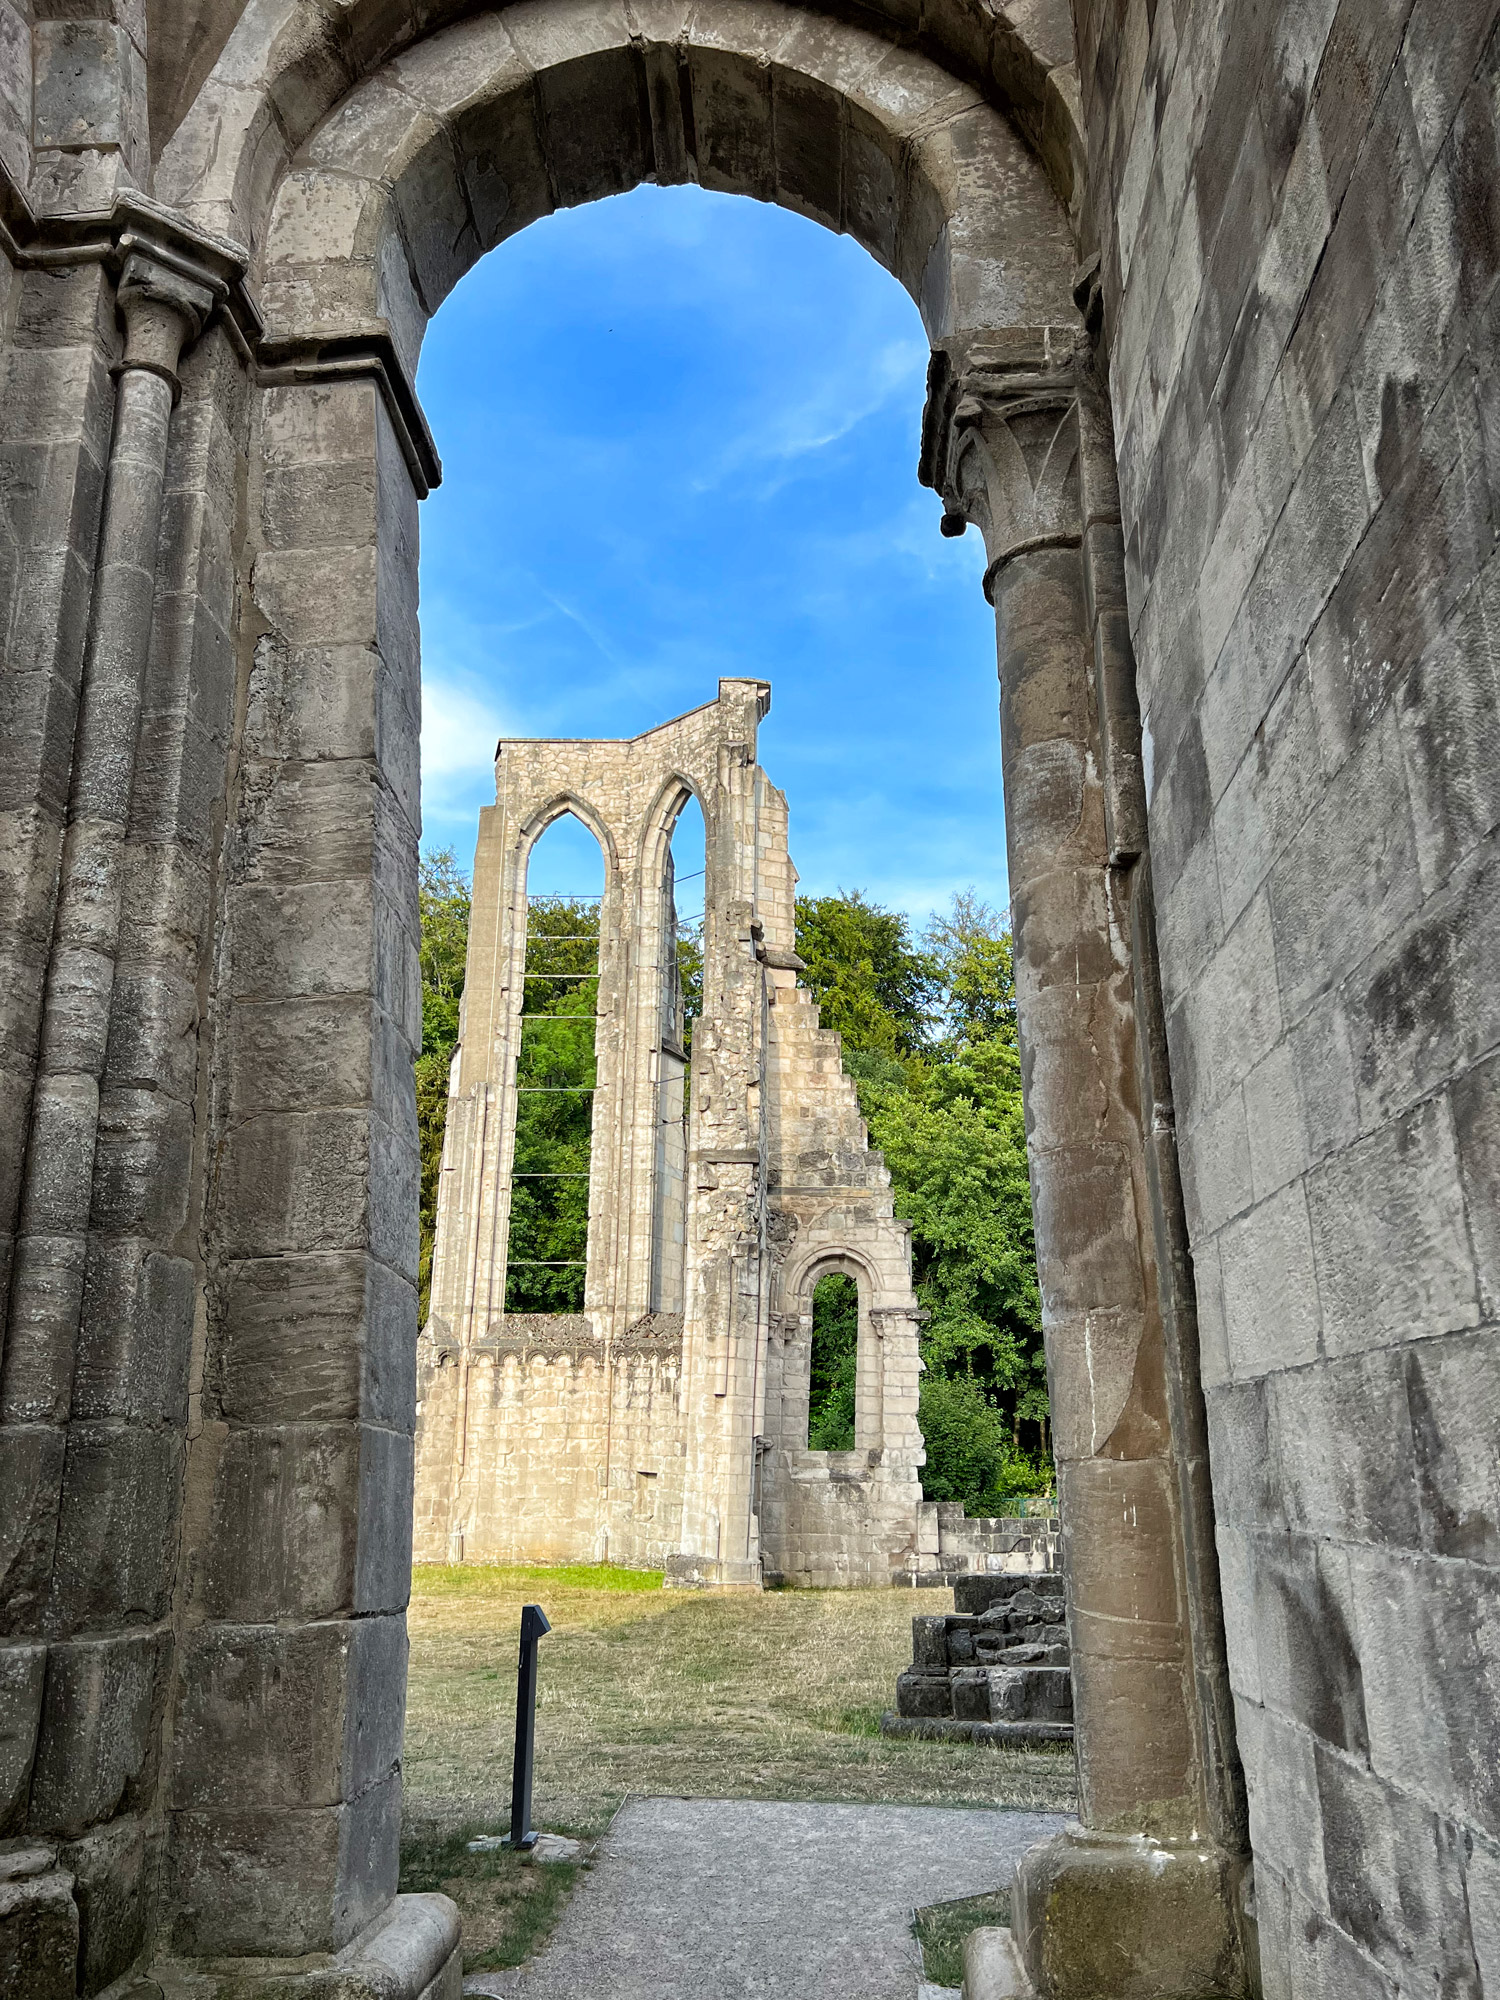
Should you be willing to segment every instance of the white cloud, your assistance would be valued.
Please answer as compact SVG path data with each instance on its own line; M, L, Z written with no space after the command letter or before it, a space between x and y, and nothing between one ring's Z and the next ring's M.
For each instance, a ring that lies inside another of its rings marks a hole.
M491 691L452 678L424 674L421 754L424 807L442 817L452 809L448 802L469 796L477 783L489 783L497 740L504 735L516 733Z
M789 403L773 402L757 411L738 436L728 441L711 470L693 483L695 492L709 492L750 467L766 464L783 468L783 473L758 492L762 500L772 497L786 478L786 470L800 460L839 443L905 391L919 394L927 363L927 349L916 340L894 340L855 361L828 361L820 371L819 386L809 395Z

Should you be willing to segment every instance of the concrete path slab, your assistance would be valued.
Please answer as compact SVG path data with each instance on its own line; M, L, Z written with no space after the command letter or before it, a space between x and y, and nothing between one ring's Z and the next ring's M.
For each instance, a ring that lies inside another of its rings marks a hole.
M1063 1815L962 1809L666 1799L631 1801L618 1813L549 1944L508 1989L526 2000L812 2000L913 2000L922 1967L909 1927L913 1907L993 1890L1007 1881L1021 1851L1065 1825Z

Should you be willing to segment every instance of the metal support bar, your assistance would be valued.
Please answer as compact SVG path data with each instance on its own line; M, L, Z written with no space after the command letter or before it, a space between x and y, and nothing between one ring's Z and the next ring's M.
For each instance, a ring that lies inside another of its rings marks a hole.
M552 1629L540 1605L525 1605L521 1611L517 1687L515 1741L510 1829L507 1845L513 1850L526 1851L535 1845L537 1835L530 1825L534 1753L537 1652L540 1637Z

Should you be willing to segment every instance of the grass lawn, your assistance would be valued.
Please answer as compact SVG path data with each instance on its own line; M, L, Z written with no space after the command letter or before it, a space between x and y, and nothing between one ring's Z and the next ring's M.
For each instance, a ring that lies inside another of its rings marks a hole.
M960 1989L964 1978L964 1946L970 1932L979 1927L1009 1926L1011 1918L1009 1888L1002 1888L989 1894L932 1905L917 1911L912 1928L921 1948L925 1978L938 1986Z
M951 1592L886 1590L717 1594L662 1590L655 1574L604 1568L542 1569L424 1566L414 1571L405 1764L404 1888L444 1888L464 1910L467 1969L516 1963L549 1929L573 1871L523 1865L507 1855L466 1856L464 1839L508 1826L519 1611L524 1602L540 1602L554 1629L541 1642L533 1820L539 1828L595 1839L627 1794L1074 1809L1075 1797L1071 1750L1010 1750L881 1738L877 1718L894 1700L894 1679L909 1661L911 1616L951 1608Z

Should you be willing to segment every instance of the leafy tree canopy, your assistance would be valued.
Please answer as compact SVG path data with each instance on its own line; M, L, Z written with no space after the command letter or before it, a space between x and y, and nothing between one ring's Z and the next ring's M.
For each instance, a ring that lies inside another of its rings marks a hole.
M878 907L857 891L832 897L796 899L797 950L807 967L805 979L818 1000L822 1024L841 1033L849 1046L887 1055L912 1055L926 1046L941 993L941 967L935 956L913 945L906 915Z
M421 1167L420 1200L419 1311L424 1323L428 1313L438 1185L447 1105L450 1064L458 1042L471 904L470 885L458 866L452 848L438 850L421 862L419 876L420 960L423 1000L421 1049L415 1073Z

